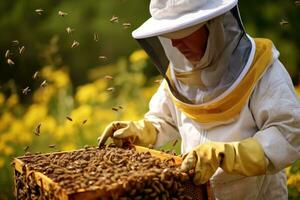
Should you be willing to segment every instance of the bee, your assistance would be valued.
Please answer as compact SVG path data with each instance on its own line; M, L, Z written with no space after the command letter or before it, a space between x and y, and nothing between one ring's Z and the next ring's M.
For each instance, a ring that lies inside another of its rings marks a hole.
M55 144L51 144L47 146L50 148L55 148L57 146Z
M297 0L294 2L296 6L300 6L300 0Z
M68 34L71 34L76 30L71 28L72 27L68 27L67 26L66 31Z
M23 150L25 151L23 152L27 152L29 148L29 146L25 146Z
M288 21L287 21L283 19L280 21L280 25L283 26L288 25Z
M71 46L71 48L77 48L80 44L78 41L74 40Z
M132 25L129 23L124 23L122 24L124 28L125 29L126 29L130 27Z
M40 85L40 87L45 88L47 85L47 81L45 79Z
M39 8L40 9L36 9L35 11L38 15L42 15L44 11L43 9Z
M87 120L88 119L83 120L82 124L84 124L88 121Z
M119 18L116 16L112 16L112 19L111 17L110 22L114 23L118 23L119 22Z
M98 58L101 60L106 60L108 58L105 56L99 56Z
M40 122L36 127L34 131L34 134L38 136L40 136L40 132L41 124Z
M112 92L116 89L112 87L109 88L107 88L107 91Z
M14 40L13 39L12 44L16 46L19 45L19 41L18 40Z
M23 89L22 88L22 92L25 96L26 95L32 90L28 87L27 87Z
M23 46L19 48L19 53L20 55L23 54L25 50L25 46Z
M62 11L58 11L58 15L62 17L64 17L68 15L68 13Z
M67 116L66 115L66 119L70 120L68 121L73 121L73 119L71 117Z
M5 54L5 58L9 58L11 55L11 54L10 50L6 50Z
M178 140L177 139L175 140L174 141L172 144L173 147L177 144Z
M94 41L98 42L99 40L99 34L96 32L94 32Z
M112 110L118 112L120 110L116 107L113 107Z
M106 74L105 79L109 80L113 80L114 78L111 76L107 75Z
M32 77L34 80L38 78L38 76L39 72L37 70Z
M120 109L122 109L124 108L120 105L118 105L119 110Z
M9 58L8 57L7 62L10 66L15 65L15 64L12 59Z

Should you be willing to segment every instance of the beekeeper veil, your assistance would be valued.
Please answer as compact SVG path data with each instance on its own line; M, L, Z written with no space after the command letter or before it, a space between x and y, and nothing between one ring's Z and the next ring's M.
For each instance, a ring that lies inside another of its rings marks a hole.
M157 68L166 80L173 95L178 99L186 103L200 104L211 101L219 96L232 86L245 70L251 54L253 45L252 39L246 35L240 18L236 0L180 0L176 1L166 0L152 0L150 4L150 12L152 17L132 33L133 37L137 40L149 55L154 62ZM204 26L206 26L208 33L208 37L205 51L203 57L192 61L186 58L177 48L172 45L171 39L176 39L185 37L193 33Z

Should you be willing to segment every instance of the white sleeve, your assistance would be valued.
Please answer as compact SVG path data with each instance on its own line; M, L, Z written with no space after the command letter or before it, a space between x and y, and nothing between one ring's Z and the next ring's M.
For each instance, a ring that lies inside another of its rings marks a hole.
M263 148L266 156L267 156L270 162L268 168L268 173L275 173L279 171L299 159L300 159L300 102L294 90L292 82L288 73L280 62L277 59L271 67L267 71L256 87L252 95L250 102L250 107L258 128L259 130L254 137L259 141Z
M173 103L172 100L167 92L165 87L165 83L163 82L160 86L156 93L153 96L150 101L149 106L149 111L146 113L144 118L151 122L154 125L158 132L157 139L155 146L155 147L159 147L163 145L172 140L174 140L180 138L180 135L177 127L175 123L174 119L176 119L176 111Z

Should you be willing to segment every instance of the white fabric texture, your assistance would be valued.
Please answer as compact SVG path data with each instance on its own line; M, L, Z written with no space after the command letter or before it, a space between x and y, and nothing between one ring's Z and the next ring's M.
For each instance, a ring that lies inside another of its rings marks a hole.
M262 199L266 200L271 199L287 199L286 179L283 168L291 164L300 157L300 102L294 91L293 85L289 76L284 67L277 58L278 54L277 50L273 48L274 61L257 85L250 98L248 103L243 109L240 114L233 119L222 123L203 124L190 119L175 106L163 83L150 101L149 112L145 114L145 118L152 122L158 131L158 138L155 146L158 147L176 138L182 138L181 150L183 154L188 152L198 145L210 141L230 142L237 141L252 137L256 138L262 146L266 155L270 161L268 167L268 174L266 175L251 177L246 177L239 175L225 173L220 167L210 180L216 199Z
M160 37L160 40L167 56L170 61L171 78L180 94L181 94L195 104L203 103L213 99L222 93L232 85L234 80L224 81L227 77L233 77L232 73L238 71L242 71L245 65L239 65L239 69L235 69L235 71L229 71L229 63L231 56L237 45L240 39L241 30L239 29L238 24L230 12L208 21L206 25L209 31L208 42L204 56L197 62L191 63L177 48L172 46L170 39ZM177 77L181 74L186 74L185 79L191 79L186 81L188 82L198 80L198 84L192 85ZM190 73L190 77L186 76Z
M163 34L169 33L190 27L195 25L209 20L221 15L225 13L237 5L237 0L175 0L151 0L150 5L150 12L152 16L139 27L135 30L132 33L133 38L139 39L162 35Z

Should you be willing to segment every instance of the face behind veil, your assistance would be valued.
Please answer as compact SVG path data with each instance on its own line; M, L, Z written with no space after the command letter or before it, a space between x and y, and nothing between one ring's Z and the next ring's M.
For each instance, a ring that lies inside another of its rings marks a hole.
M233 52L236 50L241 38L242 30L240 30L239 25L229 11L227 13L209 21L205 24L209 33L206 50L203 57L197 61L189 61L177 48L172 46L171 38L159 37L166 54L170 62L169 66L170 68L171 79L175 85L178 92L195 104L199 104L207 102L218 96L231 86L234 81L243 69L245 65L238 63L235 64L229 61L234 60ZM239 55L244 53L240 52Z

